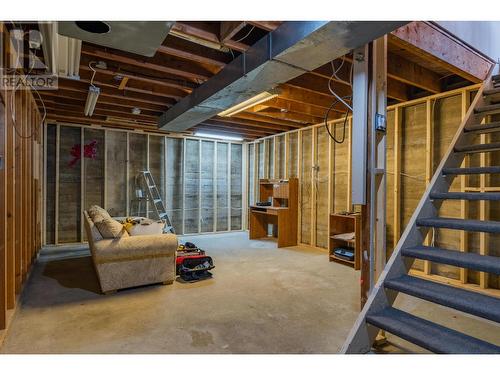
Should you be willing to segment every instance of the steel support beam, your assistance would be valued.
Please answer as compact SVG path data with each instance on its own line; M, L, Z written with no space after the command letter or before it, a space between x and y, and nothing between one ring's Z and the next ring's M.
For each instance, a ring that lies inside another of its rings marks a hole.
M333 21L329 22L319 21L294 21L286 22L257 42L244 53L236 58L217 74L167 111L160 117L158 126L164 130L175 131L184 131L214 116L223 110L242 102L264 91L269 90L306 72L311 71L349 52L354 49L386 34L406 23L398 21L387 22L361 21Z

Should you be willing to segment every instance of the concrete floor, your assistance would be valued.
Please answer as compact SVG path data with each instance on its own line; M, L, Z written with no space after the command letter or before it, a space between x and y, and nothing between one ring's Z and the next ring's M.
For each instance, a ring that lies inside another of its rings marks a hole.
M99 294L97 281L89 257L72 258L82 252L77 248L65 251L60 260L52 252L44 252L25 288L24 294L1 351L5 353L337 353L356 318L359 307L358 273L351 268L328 262L326 251L302 247L277 249L273 241L249 241L245 232L235 233L184 237L183 241L190 240L206 250L213 257L216 266L213 279L193 284L175 283L169 286L149 286L122 291L108 296Z
M213 257L216 265L213 279L193 284L175 283L169 286L157 285L121 291L113 295L101 296L87 249L80 246L54 250L44 250L26 286L19 306L1 350L3 353L338 353L359 312L359 273L348 267L328 262L326 251L302 247L276 249L275 243L268 241L249 241L245 232L234 233L183 237L182 241L191 241L203 248ZM500 345L500 325L406 296L399 296L396 306L420 316ZM388 334L391 344L380 349L382 353L421 353L426 351Z

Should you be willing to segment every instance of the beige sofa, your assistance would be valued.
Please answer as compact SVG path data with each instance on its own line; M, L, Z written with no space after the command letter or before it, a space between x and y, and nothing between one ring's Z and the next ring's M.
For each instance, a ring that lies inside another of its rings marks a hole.
M177 237L173 234L167 234L123 236L119 238L103 238L87 211L84 210L85 226L93 261L100 285L103 293L111 293L119 289L156 283L171 284L175 278L175 266L176 252L178 245Z

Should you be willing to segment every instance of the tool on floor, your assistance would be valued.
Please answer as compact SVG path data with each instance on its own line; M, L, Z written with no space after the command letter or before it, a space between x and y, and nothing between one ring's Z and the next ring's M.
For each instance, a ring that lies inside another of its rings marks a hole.
M160 193L152 175L147 169L139 173L136 179L136 201L138 205L137 216L140 216L141 212L141 204L146 202L146 208L148 202L152 204L153 209L159 220L163 221L165 224L164 232L176 233L169 218ZM145 216L149 216L147 211ZM146 195L144 194L144 190L146 191Z
M215 268L211 257L205 255L205 251L199 248L194 244L190 242L186 242L184 245L180 244L177 251L176 266L176 272L177 274L183 282L195 282L207 279L212 277L211 269Z

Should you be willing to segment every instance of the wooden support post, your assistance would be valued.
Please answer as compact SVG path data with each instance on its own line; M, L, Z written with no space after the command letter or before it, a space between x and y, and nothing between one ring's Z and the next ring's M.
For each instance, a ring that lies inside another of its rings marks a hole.
M433 108L435 103L428 99L426 102L426 142L425 183L427 188L433 175L433 146L434 148L433 140L434 126L433 115L434 113ZM424 261L424 272L427 276L431 274L432 266L430 261ZM437 229L432 228L427 235L423 243L428 246L431 244L431 233Z

